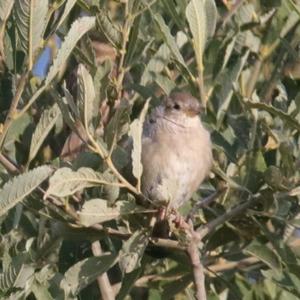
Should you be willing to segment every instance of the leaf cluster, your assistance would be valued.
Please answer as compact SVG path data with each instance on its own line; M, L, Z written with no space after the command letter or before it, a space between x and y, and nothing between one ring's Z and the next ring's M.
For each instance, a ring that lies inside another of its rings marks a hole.
M0 222L1 237L0 298L7 299L99 299L99 294L104 299L194 299L192 267L186 252L189 237L178 229L172 228L172 238L154 238L152 217L159 210L146 199L147 206L141 200L141 142L143 125L147 112L160 103L161 99L176 89L188 91L202 102L207 112L201 118L210 132L213 144L214 166L210 176L180 213L184 216L192 213L195 227L203 235L199 254L205 270L207 299L300 299L299 203L300 191L300 82L299 67L300 5L294 0L280 1L249 0L245 1L174 0L151 1L141 0L116 1L74 0L2 0L0 5Z

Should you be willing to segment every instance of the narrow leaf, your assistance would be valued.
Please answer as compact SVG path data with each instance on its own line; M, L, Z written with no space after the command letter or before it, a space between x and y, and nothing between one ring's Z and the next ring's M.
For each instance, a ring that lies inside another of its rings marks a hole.
M175 2L172 0L162 0L162 2L165 7L166 12L168 12L172 18L172 19L178 27L179 28L183 29L185 26L184 19L177 11Z
M233 83L237 82L237 81L246 62L249 55L249 51L246 51L246 52L242 57L238 59L236 63L229 72L224 73L224 79L222 83L221 81L221 89L218 95L218 97L221 103L217 113L217 129L221 126L228 109L231 102L232 97L233 93Z
M78 78L78 93L79 105L81 109L81 113L84 125L86 129L87 130L91 130L92 126L92 119L98 111L94 104L95 98L95 91L92 77L84 66L83 64L80 64L78 68L77 74Z
M281 265L278 256L269 248L265 245L257 241L253 241L250 245L248 245L244 251L249 254L256 257L267 265L271 268L275 270L277 270L281 269Z
M90 17L86 16L78 19L73 23L68 33L63 42L61 47L58 51L57 55L53 62L53 64L50 69L45 80L45 85L48 85L54 78L66 61L79 40L86 33L95 26L95 17Z
M32 138L30 148L29 158L28 162L30 162L36 155L42 144L46 138L51 129L53 128L57 120L60 115L60 111L58 105L54 104L50 109L46 110L43 112L34 132Z
M14 3L14 0L1 0L0 3L0 16L1 22L5 23L10 14Z
M203 67L203 53L205 48L206 38L206 32L207 28L206 27L205 4L205 0L191 0L186 9L186 15L193 38L193 44L195 52L198 68L202 73Z
M141 183L141 176L143 171L143 167L141 162L142 140L142 136L143 126L145 118L148 108L150 99L148 99L145 104L138 119L135 120L131 123L129 133L133 140L133 149L131 154L132 160L132 170L133 174L138 181L137 186L138 191L140 191Z
M75 171L69 168L65 168L58 169L50 179L49 182L49 187L44 197L51 195L58 197L63 197L71 195L80 190L90 187L106 184L110 185L114 185L114 183L110 182L103 174L96 172L92 169L83 167Z
M159 74L157 74L156 77L155 81L160 87L164 92L167 96L168 95L170 94L172 90L174 90L176 86L175 82L170 79L166 76Z
M182 66L186 66L183 58L180 52L173 36L171 35L170 30L166 24L165 23L164 19L158 14L156 14L153 16L156 23L165 42L169 48L172 53L174 57Z
M7 62L11 62L10 58L9 61L8 58L12 57L11 56L12 51L11 48L12 48L11 41L5 31L6 22L12 10L14 2L14 0L4 0L0 1L0 55L3 57L1 58L7 60L6 63L9 68L12 64ZM7 49L10 49L10 51L7 51Z
M10 182L6 183L0 191L0 216L4 214L22 200L28 195L44 181L52 172L52 168L48 166L41 166L28 172L20 175L13 178Z
M283 111L265 103L256 102L250 101L245 102L245 104L250 108L258 109L269 112L271 114L280 118L284 121L285 121L288 126L297 130L300 131L300 123L294 118L288 114Z
M144 71L141 79L141 83L142 85L146 85L150 80L154 80L156 77L156 75L163 71L163 70L168 63L170 58L170 52L169 48L166 44L162 44L157 51L151 58Z
M99 257L90 257L83 260L77 263L67 270L65 274L65 278L70 288L71 292L75 297L80 291L91 283L96 280L97 277L105 272L113 266L117 261L119 255L104 255Z
M5 292L14 286L15 281L17 278L22 268L23 264L19 263L13 263L8 266L7 270L3 271L5 272L0 273L0 291L4 293Z
M37 49L41 46L42 36L46 26L45 22L48 10L48 0L15 0L15 13L16 25L18 32L20 43L21 48L28 56L28 61L29 69L33 67L35 53Z
M205 11L206 29L206 39L212 37L214 34L216 28L217 20L217 10L215 2L215 0L205 0Z
M61 95L54 89L53 88L50 92L52 96L55 100L58 105L64 120L68 126L72 129L72 131L76 132L75 120L70 108L69 107L67 98L68 96L72 97L68 91L66 92L65 93L65 97L61 97ZM63 85L62 88L65 92L65 89Z
M0 274L0 292L4 292L15 287L15 288L19 288L24 289L29 278L34 274L34 270L32 266L25 264L17 257L9 266L7 270L1 273Z
M97 25L102 32L111 44L116 48L118 48L121 42L121 38L122 39L120 31L115 27L113 23L108 16L106 12L102 10L97 16Z
M289 193L290 196L296 196L300 195L300 186L297 187L292 189Z
M120 252L120 259L119 261L120 267L123 273L129 273L141 266L140 265L140 262L142 258L147 245L148 245L150 235L150 231L148 230L143 229L143 230L136 231L126 242L124 242L123 246Z
M101 199L91 199L93 200L86 201L81 210L78 214L79 218L81 224L87 227L98 223L102 223L111 220L116 219L122 216L138 212L134 203L126 201L117 201L114 206L110 207L108 205L108 201Z
M65 5L63 13L59 20L59 22L57 26L58 29L62 24L66 18L69 14L72 9L76 3L76 0L67 0L67 1Z
M140 277L143 271L143 267L136 269L133 272L125 274L124 278L123 276L122 284L121 288L117 295L116 300L123 300L130 292L138 278Z

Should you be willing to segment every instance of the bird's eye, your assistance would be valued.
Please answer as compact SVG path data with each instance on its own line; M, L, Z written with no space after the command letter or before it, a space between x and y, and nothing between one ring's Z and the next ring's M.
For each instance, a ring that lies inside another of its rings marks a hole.
M180 110L180 105L177 103L175 103L173 107L174 109L179 110Z

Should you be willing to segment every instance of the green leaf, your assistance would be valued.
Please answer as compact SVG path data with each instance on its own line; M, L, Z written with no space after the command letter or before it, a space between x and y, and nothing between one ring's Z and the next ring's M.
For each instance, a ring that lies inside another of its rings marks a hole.
M131 214L139 212L139 210L136 210L136 206L134 203L126 201L117 201L114 205L110 207L107 200L99 199L92 199L85 202L80 212L78 212L79 219L81 224L87 227L98 223L102 223L110 220L117 219L122 216Z
M51 89L50 93L55 100L58 105L63 117L63 119L70 128L76 133L75 118L72 113L72 111L68 105L70 101L73 101L73 97L65 87L63 84L62 88L65 93L65 97L61 97L61 96L55 89ZM80 114L77 110L76 116Z
M80 119L80 113L78 108L76 105L73 97L69 90L66 87L66 82L64 82L62 86L63 91L65 96L65 99L69 108L70 114L70 115L74 116L71 118L70 116L70 119L74 118L74 122L76 119L76 121Z
M256 240L252 242L251 243L251 244L246 247L244 251L246 253L258 258L260 260L271 268L275 270L280 271L281 269L281 264L278 257L275 252L274 252L264 244L261 243Z
M10 127L5 138L5 147L7 148L8 146L16 141L20 140L20 136L21 136L32 121L32 119L28 113L26 113L19 118L15 120L14 121Z
M202 73L203 67L203 55L205 48L206 40L207 36L206 32L207 30L206 25L205 4L205 0L191 0L186 9L186 16L193 38L193 44L197 62L198 68Z
M1 292L5 292L14 286L14 284L17 278L21 271L22 270L23 264L19 263L13 263L10 265L9 266L7 270L1 273L0 274L0 290Z
M233 94L233 83L237 82L238 79L246 62L249 55L249 51L245 51L247 52L240 58L238 60L232 69L231 68L229 72L224 73L224 79L221 84L221 89L218 95L219 100L221 103L217 113L217 129L218 127L219 129L223 122L225 116L230 105Z
M206 39L212 37L214 34L216 28L217 20L217 10L215 2L215 0L204 0L205 10L206 30Z
M193 279L191 274L188 274L181 277L176 280L171 281L171 282L166 284L163 286L162 299L171 299L177 294L182 291L189 285L190 285Z
M173 21L175 22L178 27L183 29L185 26L184 20L177 11L175 2L172 0L162 0L162 2L165 7L165 11L171 15Z
M60 115L60 111L58 106L59 105L55 104L49 109L45 110L42 114L34 132L31 141L28 163L35 157L42 144L46 138L50 131L54 126L57 120Z
M109 269L116 263L118 259L118 255L104 255L99 257L90 257L83 260L77 263L67 270L65 274L65 278L70 288L72 294L75 296L84 288L94 281L95 281L98 276L104 273Z
M140 29L140 24L141 18L140 16L136 18L135 18L134 22L132 25L128 41L126 54L125 57L125 66L130 66L137 57L139 57L139 54L135 52L138 47L138 37Z
M154 20L156 23L165 42L169 48L174 57L181 65L186 67L185 61L184 60L179 50L175 40L173 36L171 35L170 30L166 24L164 20L161 15L157 14L153 15Z
M51 82L67 60L72 51L82 36L95 26L95 17L84 16L76 20L72 25L61 46L61 47L58 51L57 55L53 62L52 66L50 67L49 71L45 80L45 85L47 85Z
M167 65L169 61L170 57L170 52L169 48L166 44L162 44L157 51L151 58L144 71L141 80L141 85L145 85L151 80L153 81L159 73L163 71L163 70Z
M121 300L125 298L129 293L133 286L136 281L140 276L142 274L143 268L139 268L137 269L136 269L130 273L125 274L125 276L123 277L121 289L117 295L116 300Z
M92 169L83 167L75 171L69 168L64 167L57 170L54 174L49 181L49 186L44 197L51 195L58 197L65 197L73 194L76 192L81 190L85 188L102 185L104 184L113 185L118 184L109 181L103 174L96 172Z
M97 69L96 55L93 43L89 36L85 35L81 40L80 44L76 46L73 52L74 57L75 56L77 63L81 63L87 67L88 67L89 72L94 75Z
M2 23L5 23L9 16L13 7L14 1L15 0L3 0L1 1L0 2L0 18Z
M300 195L300 186L297 187L292 189L289 193L290 196L296 196Z
M78 85L77 96L79 100L79 105L81 112L82 119L85 127L87 131L93 132L92 119L99 112L95 106L95 91L92 77L82 63L80 64L77 71Z
M300 124L296 119L291 117L290 115L286 113L281 110L274 107L265 103L256 102L250 101L246 101L245 103L249 108L254 109L258 109L266 111L275 116L277 116L287 123L286 124L286 125L299 131L300 131Z
M288 0L287 2L289 6L290 6L292 11L294 10L297 14L300 19L300 9L299 5L296 4L292 1L294 0Z
M134 176L138 181L137 186L137 190L140 191L141 185L141 176L143 171L143 167L141 162L142 140L143 125L148 108L150 100L151 99L148 99L145 104L138 119L135 120L131 123L130 127L129 134L132 138L133 142L133 149L131 154L132 160L132 171Z
M19 256L14 257L12 262L4 272L0 273L0 290L1 292L5 292L13 288L17 288L24 289L30 277L34 274L34 270L33 266L24 263L24 260L26 260L26 256L21 255Z
M10 182L6 183L0 191L0 216L4 214L22 200L28 195L44 181L53 171L51 167L47 166L40 166L26 173L17 176L13 178Z
M111 206L118 198L120 193L120 187L116 185L116 186L109 185L105 185L103 188L103 193L104 197L108 202ZM110 169L108 169L103 173L105 177L106 178L111 180L109 181L117 181L116 177L113 174ZM121 160L122 159L121 155L123 155L119 152L117 152L119 156L118 158ZM118 168L118 163L114 163L116 162L113 160L114 165ZM114 158L112 154L112 159L115 159Z
M35 281L32 285L31 288L32 292L34 295L36 299L51 300L55 300L50 293L48 289L46 284L41 284Z
M175 82L171 80L167 77L163 75L159 74L156 74L155 82L157 83L167 96L168 95L171 93L172 89L173 91L176 87L176 86Z
M61 16L57 25L57 28L59 28L62 24L66 18L69 14L72 9L76 3L76 0L67 0L67 2L66 2L62 16Z
M133 235L126 241L124 243L122 248L120 252L120 256L119 263L121 269L124 274L129 273L140 267L140 262L143 256L145 250L148 244L150 235L150 230L148 229L144 229L136 231L135 231Z
M29 70L31 70L34 63L34 59L37 49L43 45L41 44L44 31L47 24L45 23L48 10L48 0L15 0L15 17L17 30L21 48L28 56L28 60Z
M120 46L122 38L120 31L115 27L113 23L108 16L106 11L102 10L97 16L97 25L102 32L111 44L116 48L118 48Z
M105 130L105 141L110 149L112 147L122 138L122 136L128 132L129 125L130 119L130 108L127 102L123 101L122 101L116 110L110 121L106 127Z

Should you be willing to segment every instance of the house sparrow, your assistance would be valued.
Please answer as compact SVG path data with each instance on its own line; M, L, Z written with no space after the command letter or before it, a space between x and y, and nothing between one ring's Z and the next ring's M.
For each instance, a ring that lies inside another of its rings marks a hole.
M170 95L162 105L158 106L144 123L142 143L142 158L143 172L141 182L142 193L147 198L157 204L164 203L168 203L168 207L175 209L187 202L208 174L212 164L212 152L209 132L203 126L199 117L201 106L198 100L189 94L184 92L178 92Z

